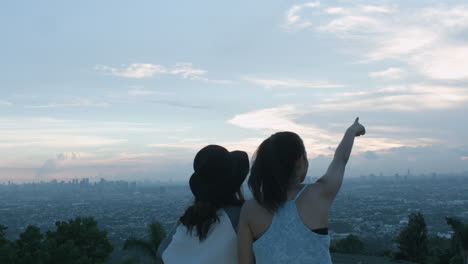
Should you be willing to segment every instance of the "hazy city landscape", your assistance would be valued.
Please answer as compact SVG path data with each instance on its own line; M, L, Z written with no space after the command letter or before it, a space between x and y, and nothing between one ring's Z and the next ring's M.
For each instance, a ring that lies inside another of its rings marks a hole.
M114 246L113 259L119 259L126 254L122 250L123 241L131 236L142 237L147 236L147 224L154 220L158 220L169 230L190 202L192 196L187 185L171 183L108 181L103 179L97 182L91 182L87 179L79 179L66 182L51 181L42 183L20 184L5 183L0 185L0 224L7 226L7 238L16 240L18 236L30 224L40 227L42 232L53 229L56 221L64 221L80 216L91 216L96 219L100 227L108 232L108 237ZM445 216L456 216L464 220L468 219L468 173L452 175L407 175L379 176L371 175L346 179L333 207L330 219L330 230L332 239L340 239L351 233L362 239L365 243L366 250L370 252L378 252L388 249L395 249L395 238L399 232L408 222L408 213L420 212L425 216L429 236L451 237L451 232L445 221Z

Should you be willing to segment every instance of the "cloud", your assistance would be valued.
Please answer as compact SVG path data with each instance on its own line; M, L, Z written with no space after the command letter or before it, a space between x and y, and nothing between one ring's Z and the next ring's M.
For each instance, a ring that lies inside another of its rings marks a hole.
M368 75L373 78L380 78L389 80L394 79L401 79L404 73L402 69L397 67L391 67L383 71L373 72L372 72Z
M285 19L286 20L282 27L286 30L290 31L297 30L305 28L312 26L312 22L308 19L306 19L302 16L298 15L305 9L318 7L320 6L320 2L316 1L318 2L310 2L302 4L296 5L294 5L286 12Z
M2 135L2 142L0 142L0 147L6 148L27 147L42 147L53 148L74 147L87 148L92 147L116 145L128 141L125 139L121 139L105 137L94 136L72 135L62 134L51 132L47 134L33 135L28 132L23 132L15 135L9 134Z
M459 108L465 105L468 100L468 89L455 86L423 84L412 84L408 85L392 86L376 90L337 94L333 95L325 100L325 101L314 106L314 112L327 111L343 111L347 110L362 111L419 111L431 109L450 109Z
M453 109L463 107L468 99L468 90L458 87L438 85L414 84L410 85L390 86L376 90L332 94L330 97L323 97L321 103L310 105L285 105L257 110L238 114L229 119L226 123L242 128L251 130L265 138L278 131L292 131L298 133L303 139L312 158L319 155L330 156L340 141L348 124L332 124L323 121L324 117L336 116L336 111L346 115L353 112L360 113L421 111L431 109ZM439 139L435 138L428 134L415 128L395 125L389 126L383 126L375 123L368 126L368 134L364 137L359 138L355 148L354 153L362 155L368 160L380 159L382 153L386 150L403 147L419 147L428 146L439 143Z
M269 132L278 131L294 131L298 133L309 135L313 134L319 136L326 138L330 138L326 131L316 128L299 124L294 121L300 114L300 112L296 106L292 105L283 105L283 106L258 110L256 111L236 115L231 119L227 121L228 123L239 127L257 130L265 130Z
M332 155L334 150L340 141L347 126L345 125L335 129L324 128L308 123L301 123L296 121L307 115L313 113L313 109L306 106L284 105L279 107L269 108L236 115L231 119L227 121L230 124L247 129L251 129L266 137L275 132L284 131L291 131L300 135L303 139L306 146L312 157L319 155ZM361 143L356 148L357 153L368 151L379 151L398 147L409 146L423 146L434 143L435 139L414 137L400 138L389 138L377 133L373 133L359 139Z
M7 101L1 100L0 101L0 105L4 105L9 106L13 104Z
M209 109L209 107L205 105L190 103L191 102L186 102L170 100L146 100L147 102L157 104L164 105L181 108L196 109Z
M183 63L177 63L170 72L172 74L178 75L185 79L193 80L204 81L221 84L228 84L233 82L229 80L214 80L203 77L207 72L208 71L193 68L192 63L188 63L187 62Z
M72 162L78 159L79 159L79 153L73 152L69 152L71 153L58 153L54 159L50 159L46 160L42 166L36 170L36 177L40 180L45 180L47 179L49 174L60 172L67 162L68 164L71 160Z
M354 37L358 36L362 34L370 34L380 32L382 25L379 20L375 19L371 17L360 15L343 15L343 16L332 20L325 25L321 25L317 27L318 30L324 32L338 34L342 37L349 37L354 36ZM345 13L333 13L336 14L347 14Z
M109 72L113 75L116 76L128 78L142 78L151 77L157 74L166 73L166 69L163 66L149 63L134 63L127 66L124 65L121 69L116 68L102 65L98 65L94 68L97 70Z
M111 105L108 103L97 103L87 99L79 99L72 103L50 103L42 105L35 105L25 106L25 108L47 108L66 107L107 107Z
M134 89L132 89L128 91L128 94L136 96L137 95L145 95L154 94L158 94L158 92L150 90Z
M109 146L117 146L126 142L128 135L140 135L145 133L149 133L153 134L157 132L170 131L173 133L180 133L178 127L168 126L162 127L161 125L153 123L124 122L75 120L58 119L45 117L0 117L0 129L2 133L0 136L0 147L6 149L7 147L11 153L11 148L29 148L33 147L42 149L47 148L91 148Z
M203 78L199 76L206 75L207 71L199 69L195 69L192 67L192 63L177 63L171 71L172 74L179 75L183 78L185 79L196 80L206 80Z
M295 120L304 114L294 105L284 105L278 107L263 109L236 115L231 119L226 122L228 123L246 129L251 129L266 137L276 132L285 131L291 131L296 133L303 137L305 144L311 152L312 157L316 155L323 154L327 155L330 154L330 144L336 142L340 135L311 125L307 125L299 123Z
M436 48L417 54L410 59L410 63L417 66L424 75L437 80L468 80L468 44L463 45L452 45L440 48Z
M316 12L322 12L322 16L306 14L293 16L295 21L308 21L308 27L313 26L316 32L329 34L356 42L362 47L360 51L363 58L362 62L372 62L386 60L397 60L407 64L418 73L429 79L459 81L468 79L468 74L465 70L468 66L468 51L466 39L462 37L468 28L468 5L439 5L435 7L413 8L405 8L394 5L391 8L385 5L368 5L350 4L346 6L320 6Z
M179 76L183 79L194 80L199 81L203 81L220 84L228 84L233 82L230 80L219 80L211 79L204 77L208 71L194 68L192 63L188 62L180 62L171 67L167 67L160 65L148 63L134 63L127 66L123 64L123 68L116 68L103 65L97 65L95 68L96 70L108 72L115 76L127 78L138 78L136 79L152 77L159 74L160 75L164 74L169 75L175 75Z
M250 82L254 84L262 86L266 88L339 88L344 87L344 85L331 83L326 81L307 81L303 80L285 79L281 80L277 79L270 79L251 77L244 77L243 80Z
M144 89L144 87L142 86L129 86L128 94L134 96L142 95L159 94L159 95L168 94L166 93L160 92L152 90Z
M364 12L375 13L389 13L393 12L393 10L387 7L381 6L366 5L361 7Z
M439 38L439 34L430 29L418 26L406 25L400 25L396 26L390 25L386 25L382 22L381 27L389 27L385 32L375 32L377 33L375 37L367 37L371 42L372 47L365 55L369 61L376 61L388 59L394 59L407 60L406 55L411 55L425 50Z
M46 180L49 174L54 173L59 171L59 169L57 167L55 160L47 160L41 167L37 169L36 173L36 177L40 180Z

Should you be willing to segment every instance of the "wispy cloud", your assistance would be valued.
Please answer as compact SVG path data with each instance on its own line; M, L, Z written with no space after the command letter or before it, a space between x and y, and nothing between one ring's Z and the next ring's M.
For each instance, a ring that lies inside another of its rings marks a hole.
M171 71L171 75L172 74L178 75L185 79L196 80L207 80L206 78L200 77L206 74L208 72L205 70L197 69L193 68L192 63L177 63Z
M228 123L242 128L254 130L262 135L267 136L273 133L281 131L292 131L302 136L306 145L311 152L311 156L320 155L327 155L331 153L330 148L332 141L333 143L339 138L339 134L332 132L311 125L301 124L295 120L305 114L304 112L294 105L285 105L277 107L268 108L236 115L231 119L226 122Z
M123 64L122 68L118 68L102 65L97 65L94 69L101 71L108 72L113 75L116 76L128 78L146 78L164 74L169 75L175 75L179 76L183 79L211 82L211 83L226 84L232 83L232 80L222 80L210 79L206 77L207 72L206 70L194 68L192 63L188 62L180 62L171 67L167 67L160 65L148 63L134 63L127 66Z
M415 55L410 58L409 62L418 67L420 72L433 79L440 80L468 80L468 43L466 44L452 44L441 47L428 50Z
M150 100L146 100L146 102L157 104L166 105L174 107L182 108L195 109L208 109L210 108L206 105L203 105L194 103L181 101L170 100L166 100L148 99Z
M347 110L376 112L377 111L421 111L429 109L450 109L462 107L468 102L468 89L452 86L423 84L412 84L405 86L391 86L380 89L368 91L362 91L351 93L338 93L328 98L323 102L314 106L315 111L342 111Z
M252 77L244 77L243 80L250 82L254 84L262 86L266 88L339 88L344 87L344 85L332 83L327 81L309 81L305 80L285 79L272 79Z
M4 105L9 106L13 104L7 101L1 100L0 101L0 105Z
M307 148L311 153L312 158L318 155L331 155L341 138L347 125L342 126L341 131L337 131L337 128L331 130L319 127L310 123L296 121L307 115L315 111L305 106L283 105L284 106L263 109L236 115L231 119L227 121L228 123L242 128L251 129L267 135L280 131L292 131L297 133L302 137ZM422 146L432 144L436 140L431 138L412 137L402 138L390 138L378 133L374 133L360 139L362 141L357 148L357 152L374 151L382 150L406 146Z
M128 91L128 94L133 95L142 95L157 94L158 92L151 90L136 89L132 89Z
M149 63L134 63L127 66L123 64L123 68L116 68L108 66L102 65L98 65L94 68L97 70L108 72L116 76L128 78L142 78L151 77L157 74L161 74L167 72L163 66Z
M7 134L2 136L2 142L0 142L0 147L4 148L25 147L38 147L61 148L65 147L72 148L82 148L104 146L114 145L128 141L125 139L117 139L104 137L94 136L71 135L57 134L53 133L38 135L30 135L29 133L25 133L12 135Z
M27 108L47 108L66 107L107 107L111 105L108 103L97 103L87 99L79 99L74 102L70 103L49 103L41 105L34 105L24 106Z
M129 86L128 94L131 95L135 96L142 95L148 95L153 94L164 95L169 93L167 93L161 92L153 90L146 89L142 86Z
M290 31L294 30L297 30L309 27L313 25L310 19L306 18L305 18L299 14L305 9L314 8L320 6L320 2L316 1L318 2L310 2L302 4L297 5L293 5L286 13L285 18L285 23L281 26L286 30Z
M138 135L160 133L164 131L169 131L176 134L188 129L182 130L182 128L170 126L161 127L161 125L150 123L126 122L95 121L59 119L44 117L12 117L8 118L2 117L0 120L0 129L2 133L0 136L0 147L5 148L29 147L61 149L66 148L73 148L77 149L110 146L116 146L126 142L129 134Z
M317 9L325 19L315 19L309 14L295 15L295 21L308 21L308 27L313 24L313 28L318 32L331 34L337 37L358 41L363 48L361 51L364 62L378 61L391 59L401 61L408 64L425 77L438 80L468 80L468 72L464 69L468 68L468 51L466 39L459 36L468 29L468 5L453 6L441 5L437 7L415 8L399 8L395 6L389 7L385 5L368 6L359 4L346 6L321 6Z
M403 69L402 69L398 67L391 67L387 69L382 71L372 72L368 75L373 78L378 78L390 80L395 79L401 79L404 73Z

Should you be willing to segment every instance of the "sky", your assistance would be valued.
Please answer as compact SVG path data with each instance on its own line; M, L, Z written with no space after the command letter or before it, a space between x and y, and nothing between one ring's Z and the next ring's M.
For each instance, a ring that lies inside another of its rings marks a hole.
M468 2L455 0L437 1L406 0L402 1L266 1L129 1L111 0L46 1L5 1L0 7L0 83L0 181L26 182L89 177L128 180L185 181L191 176L193 156L206 144L219 144L230 150L246 150L251 157L257 146L270 135L279 131L294 131L304 139L310 161L309 176L318 177L324 173L343 134L358 115L368 133L357 139L347 170L347 178L373 173L386 175L405 174L409 168L412 174L457 173L468 171Z

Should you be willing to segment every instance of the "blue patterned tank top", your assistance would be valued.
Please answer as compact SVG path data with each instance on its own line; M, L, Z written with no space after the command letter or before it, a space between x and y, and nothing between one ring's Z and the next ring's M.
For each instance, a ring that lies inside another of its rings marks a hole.
M271 225L267 230L253 245L256 262L256 264L332 264L329 249L330 245L330 237L328 234L324 235L312 232L302 221L296 206L296 201L308 185L305 185L296 196L293 200L287 201L273 216Z

